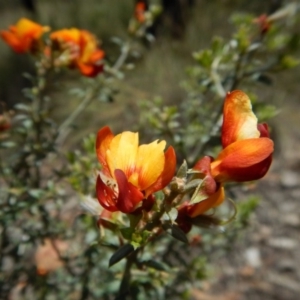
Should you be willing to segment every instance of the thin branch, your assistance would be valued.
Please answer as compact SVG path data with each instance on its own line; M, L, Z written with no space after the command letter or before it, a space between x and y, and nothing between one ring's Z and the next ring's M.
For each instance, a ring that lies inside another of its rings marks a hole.
M57 136L56 142L58 146L62 145L71 130L70 126L75 120L87 107L92 101L94 99L95 93L95 88L94 90L89 92L85 97L83 100L73 112L62 124L59 128L58 131L58 138Z

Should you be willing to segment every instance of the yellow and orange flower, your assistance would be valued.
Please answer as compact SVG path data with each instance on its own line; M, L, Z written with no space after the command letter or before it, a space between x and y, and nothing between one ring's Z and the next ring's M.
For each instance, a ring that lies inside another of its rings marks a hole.
M269 135L267 124L258 124L257 119L252 110L251 102L248 96L242 91L236 90L227 94L224 105L223 111L222 142L223 149L219 154L216 159L206 156L198 161L192 170L200 173L196 175L203 180L201 187L192 204L184 204L180 209L182 212L190 217L195 217L201 215L211 208L218 206L223 202L225 197L223 183L228 182L242 182L256 180L262 178L268 170L271 164L274 144Z
M223 149L216 159L212 162L211 167L212 176L219 182L229 182L227 181L241 182L255 180L262 178L268 170L272 161L272 155L274 148L274 143L269 137L268 127L267 124L257 124L257 119L253 112L249 97L241 91L233 91L227 95L224 106L223 114L222 139L222 143Z
M35 52L38 48L41 36L46 32L49 31L49 27L40 25L25 18L21 18L15 25L9 27L9 30L4 30L0 32L1 37L15 52L20 53L31 52Z
M53 47L58 49L59 55L56 61L56 64L61 65L65 65L69 67L77 67L84 76L93 77L97 75L103 71L103 63L102 61L105 55L104 51L98 47L98 42L95 36L89 32L85 30L81 30L74 28L70 29L65 29L53 32L50 37L53 43Z
M97 178L96 191L97 197L101 205L106 209L110 211L120 211L124 213L129 213L133 212L145 202L149 199L153 199L153 193L163 189L173 178L176 167L176 158L174 148L170 147L164 152L166 141L155 141L149 144L139 145L139 140L138 133L126 132L114 136L109 127L106 126L98 131L96 143L96 150L97 156L102 168Z

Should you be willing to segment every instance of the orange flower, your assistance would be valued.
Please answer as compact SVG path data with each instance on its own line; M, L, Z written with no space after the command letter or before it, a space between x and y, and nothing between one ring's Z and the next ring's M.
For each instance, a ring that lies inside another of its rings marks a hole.
M196 176L203 180L198 194L194 198L192 202L196 204L185 205L179 209L190 217L195 217L202 214L208 210L221 204L225 197L223 185L224 182L241 182L255 180L262 178L268 170L272 162L273 142L269 137L268 128L267 124L257 124L257 119L252 110L250 99L244 92L236 90L228 93L224 103L223 114L222 137L222 143L223 149L214 161L213 158L206 156L198 161L192 170L199 172Z
M145 21L146 4L145 2L141 1L140 1L136 3L135 10L135 16L136 20L140 23L144 23Z
M33 52L37 49L39 41L41 37L44 32L49 31L49 27L44 27L40 25L25 18L21 18L15 25L9 27L9 30L4 30L0 32L1 37L14 51L18 53Z
M70 29L65 29L54 32L50 35L50 39L52 40L54 49L56 46L59 51L59 56L56 62L59 65L66 65L70 67L77 67L84 76L93 77L103 71L103 65L102 60L105 54L98 46L98 42L94 35L87 31L74 28Z
M176 166L176 158L174 149L170 146L165 153L164 149L166 145L166 141L155 141L146 145L138 145L139 142L138 133L126 132L114 136L109 127L106 126L99 130L96 142L96 150L98 159L103 168L97 178L96 191L98 200L103 207L110 211L120 211L124 213L130 213L134 211L145 201L152 198L153 193L162 189L170 182L174 174Z
M244 92L238 90L227 94L224 106L223 114L222 139L223 149L216 159L211 165L212 176L219 182L229 182L227 181L241 182L255 180L262 178L266 173L271 165L274 146L273 142L269 137L268 128L267 124L257 124L257 119L252 110L250 99Z

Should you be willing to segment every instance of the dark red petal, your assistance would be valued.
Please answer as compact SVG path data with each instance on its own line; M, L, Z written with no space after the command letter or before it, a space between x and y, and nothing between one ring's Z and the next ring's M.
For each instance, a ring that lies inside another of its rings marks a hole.
M178 209L178 215L176 219L176 222L178 226L183 232L188 233L192 228L191 218L188 215L187 211L188 207L189 207L188 202L184 202Z
M98 175L97 179L96 188L96 195L99 202L103 207L109 211L113 212L118 210L118 208L116 206L116 196L114 190L109 187L104 183L99 175Z
M257 127L260 133L260 137L268 137L268 138L270 137L269 132L268 126L267 123L260 123L262 124L258 124Z
M116 205L118 209L124 213L130 213L134 211L139 203L143 200L144 196L142 192L139 189L129 182L128 182L127 178L125 174L122 170L116 169L114 173L118 184L119 192L119 193Z

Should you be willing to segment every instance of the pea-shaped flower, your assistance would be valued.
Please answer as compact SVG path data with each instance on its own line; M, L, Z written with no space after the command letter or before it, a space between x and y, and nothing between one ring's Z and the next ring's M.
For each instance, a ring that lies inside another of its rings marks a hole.
M9 30L4 30L0 32L1 37L16 53L34 52L37 50L40 38L44 32L49 31L49 27L43 26L37 23L31 21L25 18L21 18L15 25L9 27Z
M257 124L257 119L252 110L250 99L244 92L236 90L232 92L228 93L224 104L223 115L222 138L222 143L223 149L211 165L212 176L219 182L226 182L230 181L237 182L241 182L255 180L262 178L268 170L272 161L272 155L274 146L273 142L269 137L268 128L267 124Z
M193 168L199 178L203 180L201 187L190 203L186 203L179 209L181 217L185 216L194 217L198 216L204 213L208 210L219 205L224 201L225 195L223 185L226 182L242 182L256 180L262 178L268 170L271 164L274 145L273 141L269 137L268 127L267 124L257 124L257 118L253 112L250 99L244 92L238 90L228 93L224 102L222 132L221 136L223 149L219 154L216 159L206 156L200 159Z
M176 165L176 158L174 148L170 147L164 152L166 141L155 141L149 144L139 145L139 138L137 133L127 131L114 136L109 127L106 126L99 130L96 142L96 150L98 159L102 167L97 178L96 191L97 197L101 205L106 209L110 211L120 211L124 213L131 213L141 206L143 201L152 196L153 193L163 189L171 180L174 176Z
M88 31L75 28L69 29L64 29L56 31L50 34L50 38L52 41L54 50L58 50L58 56L56 59L56 66L64 65L68 67L75 67L79 69L82 75L90 77L94 77L103 71L103 63L102 61L105 55L104 51L99 48L97 40L95 36Z

